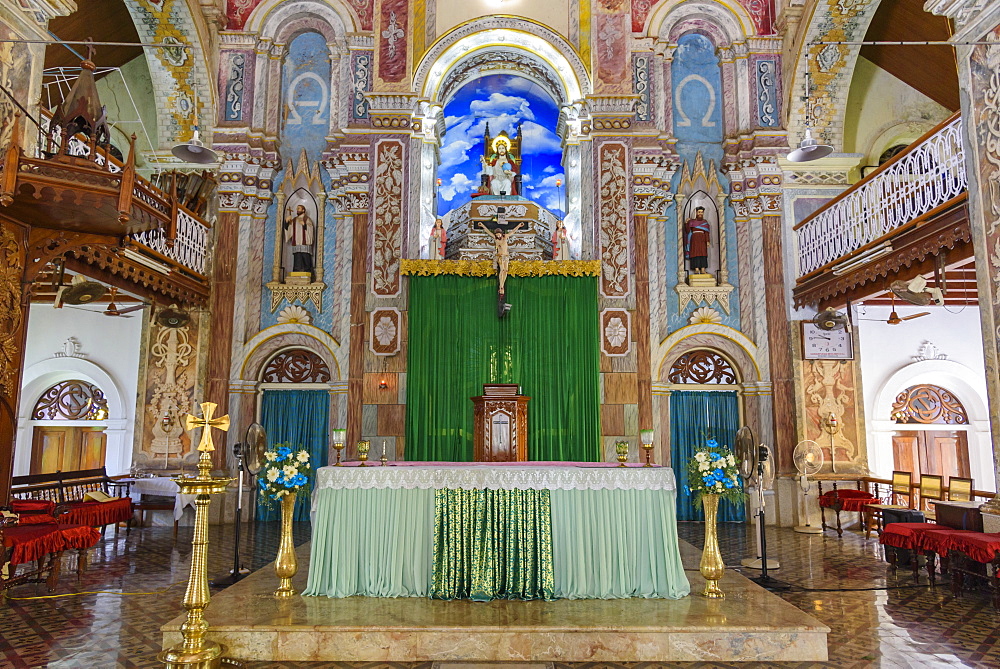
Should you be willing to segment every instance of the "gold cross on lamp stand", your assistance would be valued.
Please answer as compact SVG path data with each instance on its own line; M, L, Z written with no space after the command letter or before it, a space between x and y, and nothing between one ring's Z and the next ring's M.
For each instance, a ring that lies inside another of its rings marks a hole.
M187 414L184 418L184 428L189 431L202 427L201 438L197 449L201 454L197 465L198 475L193 478L173 478L179 487L178 495L196 495L196 512L192 546L192 557L188 583L183 602L187 617L181 628L183 643L158 654L158 659L171 669L214 669L221 666L232 667L243 667L241 662L222 657L226 650L225 646L206 639L208 625L202 613L209 603L210 597L207 573L208 513L212 494L224 493L232 478L215 478L211 476L212 464L211 453L215 450L211 432L212 428L228 431L231 422L228 415L217 418L212 417L217 406L214 402L201 403L203 418Z

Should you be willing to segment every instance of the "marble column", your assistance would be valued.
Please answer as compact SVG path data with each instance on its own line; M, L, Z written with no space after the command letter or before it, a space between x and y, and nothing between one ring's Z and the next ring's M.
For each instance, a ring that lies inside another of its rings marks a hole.
M236 291L236 283L239 219L239 212L225 211L220 213L215 225L215 245L213 251L212 289L209 309L211 341L216 344L209 346L208 355L205 400L218 405L215 416L227 415L229 406L229 392ZM226 460L225 452L217 450L212 459L216 466L222 466Z
M27 293L22 288L22 279L25 267L25 251L27 247L27 228L4 220L0 220L0 303L7 305L0 312L0 342L6 354L0 356L0 505L8 504L14 459L14 450L27 326L29 301Z
M365 307L366 287L366 257L369 222L368 211L354 211L353 216L353 238L351 260L351 280L348 389L347 416L347 432L346 455L353 454L355 445L361 437L362 429L364 362L364 341L366 317Z
M636 300L633 325L636 350L636 357L638 396L638 430L653 429L652 384L650 332L651 328L650 317L648 249L648 216L644 213L635 213L634 218L634 237Z
M782 216L771 215L762 217L765 304L773 409L774 449L780 474L793 471L792 452L796 444L795 421L796 409L789 327L789 309L786 302L782 244Z

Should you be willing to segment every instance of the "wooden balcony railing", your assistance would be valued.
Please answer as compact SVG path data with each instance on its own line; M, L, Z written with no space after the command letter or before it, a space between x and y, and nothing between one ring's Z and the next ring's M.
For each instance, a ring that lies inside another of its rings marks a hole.
M957 113L927 133L899 154L795 226L798 255L798 276L802 277L870 251L888 239L895 231L921 217L927 215L965 193L968 185L961 131L961 116Z

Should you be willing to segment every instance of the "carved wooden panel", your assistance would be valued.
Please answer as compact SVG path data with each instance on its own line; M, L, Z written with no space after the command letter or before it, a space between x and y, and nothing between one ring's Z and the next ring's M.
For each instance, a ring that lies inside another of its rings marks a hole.
M632 335L631 315L626 309L604 309L600 315L601 339L601 349L604 354L610 356L626 356L630 350Z
M105 420L108 416L108 406L103 392L97 386L81 380L66 380L53 385L40 396L31 414L33 420Z
M265 367L262 379L263 383L328 383L331 377L327 364L314 352L303 349L293 349L279 352Z
M683 354L674 362L668 375L668 382L678 384L697 384L730 385L738 383L737 376L731 364L722 356L714 351L698 349Z
M602 267L600 281L601 294L605 297L626 297L630 289L630 264L629 255L630 217L628 213L628 185L626 169L627 147L622 143L609 142L602 144L599 153L600 234Z
M403 189L403 143L398 140L381 140L377 143L373 208L372 288L374 295L381 297L389 297L397 295L400 289L400 276L399 272L402 233L401 220Z
M401 345L402 328L400 311L395 308L382 308L372 311L370 320L371 328L369 340L369 348L376 356L392 356L399 352Z
M946 389L932 384L920 384L906 389L897 396L892 408L892 417L896 423L905 424L968 424L967 412L960 401Z

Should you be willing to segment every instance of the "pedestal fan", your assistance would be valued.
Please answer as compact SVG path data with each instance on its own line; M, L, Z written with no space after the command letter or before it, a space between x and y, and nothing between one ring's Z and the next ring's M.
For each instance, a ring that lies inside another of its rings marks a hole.
M235 533L233 567L229 574L218 579L212 581L211 585L217 587L224 587L234 584L250 573L249 569L242 566L240 550L244 483L244 471L253 478L259 473L264 463L266 448L266 433L261 425L254 422L248 429L244 441L234 445L233 452L237 460L238 480L238 491L234 529ZM255 491L256 487L251 482L251 491Z
M769 590L787 590L790 586L770 577L768 570L774 562L768 560L765 525L765 500L764 491L772 487L774 480L774 469L772 453L767 445L757 444L753 433L749 426L744 426L737 432L736 443L736 454L740 462L740 472L745 482L746 487L755 487L757 492L757 523L759 546L759 566L762 575L749 579Z
M799 474L799 485L802 492L805 525L793 527L794 531L801 533L819 534L823 531L821 527L811 525L810 516L810 508L808 500L811 484L809 477L819 472L825 462L822 450L816 442L811 440L805 440L798 443L793 452L793 462Z

